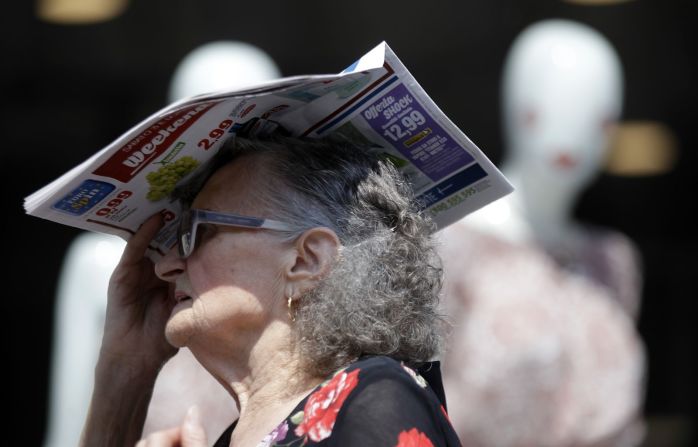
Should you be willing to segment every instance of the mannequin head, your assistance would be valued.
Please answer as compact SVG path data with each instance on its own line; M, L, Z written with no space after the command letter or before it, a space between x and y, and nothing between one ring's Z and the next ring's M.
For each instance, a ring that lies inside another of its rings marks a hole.
M211 92L228 88L242 88L260 82L280 77L280 72L273 59L262 50L250 44L233 41L214 41L195 48L183 58L175 69L171 82L168 97L171 102L186 97L198 94Z
M567 20L546 20L529 26L517 37L508 54L504 69L502 92L505 138L507 146L504 170L525 196L530 187L541 200L546 200L543 191L553 191L569 201L595 177L604 158L613 126L621 114L623 84L621 63L613 47L600 33L585 25Z

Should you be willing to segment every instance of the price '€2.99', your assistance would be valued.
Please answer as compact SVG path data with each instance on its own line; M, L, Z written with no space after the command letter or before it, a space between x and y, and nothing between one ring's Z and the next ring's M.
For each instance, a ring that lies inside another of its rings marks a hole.
M426 120L421 112L417 110L413 110L391 125L383 131L383 135L395 142L411 136L416 132L419 127L425 124Z

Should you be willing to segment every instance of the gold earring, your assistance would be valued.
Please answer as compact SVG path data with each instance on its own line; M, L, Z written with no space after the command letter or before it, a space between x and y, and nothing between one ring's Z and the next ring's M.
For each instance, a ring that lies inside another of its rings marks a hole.
M289 319L293 322L295 322L295 316L292 309L293 302L293 298L292 296L288 296L287 305L288 303L288 313Z

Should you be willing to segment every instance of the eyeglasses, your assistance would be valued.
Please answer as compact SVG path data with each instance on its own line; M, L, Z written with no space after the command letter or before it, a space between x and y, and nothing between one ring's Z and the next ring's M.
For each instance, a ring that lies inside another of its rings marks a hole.
M290 226L282 222L264 218L245 216L229 213L223 213L210 211L199 209L188 209L182 213L179 224L177 234L179 254L181 258L187 258L194 250L196 242L197 228L199 224L211 224L254 229L266 229L278 231L287 231L291 230Z

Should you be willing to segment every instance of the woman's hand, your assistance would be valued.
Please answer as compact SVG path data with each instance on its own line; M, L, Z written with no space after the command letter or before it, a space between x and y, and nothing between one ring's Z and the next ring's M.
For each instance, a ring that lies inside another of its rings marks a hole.
M136 372L145 370L156 371L178 351L168 343L164 334L165 325L175 304L169 284L155 276L153 264L145 255L147 247L162 226L162 217L158 214L148 219L128 242L119 263L111 276L108 291L108 300L104 333L100 358L108 364L114 362L132 368Z
M95 372L95 382L90 406L79 445L83 447L97 446L112 447L132 445L141 435L145 418L157 375L163 363L176 353L176 349L169 344L164 335L164 329L174 304L168 284L155 275L153 264L145 255L147 247L162 225L162 219L159 215L150 217L128 242L120 260L110 279L105 325L101 351Z
M136 445L136 447L207 447L207 441L205 431L200 421L198 408L195 405L188 410L181 426L152 433L144 439L141 439Z

